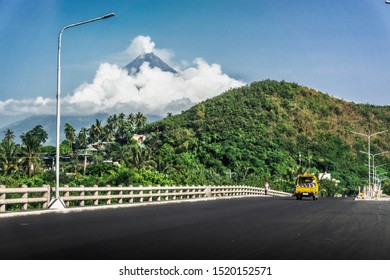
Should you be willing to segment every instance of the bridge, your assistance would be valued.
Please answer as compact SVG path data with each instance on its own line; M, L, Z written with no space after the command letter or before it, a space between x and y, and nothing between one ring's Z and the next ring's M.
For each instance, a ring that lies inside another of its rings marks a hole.
M228 199L194 199L172 203L158 203L152 202L141 204L135 207L109 205L98 207L91 206L95 211L82 211L86 206L61 211L41 210L35 215L8 217L6 212L0 215L0 259L131 259L147 260L156 259L181 259L185 260L210 259L244 259L293 260L306 259L323 260L362 259L383 260L390 259L390 224L388 220L390 213L390 206L389 202L355 201L350 198L321 198L317 201L306 199L298 201L291 197L249 196L241 196Z
M105 186L96 186L86 187L82 185L75 187L70 187L66 185L57 189L62 201L66 207L73 206L78 206L82 207L88 205L98 206L103 205L134 203L170 201L209 198L221 198L247 196L292 196L288 193L274 190L270 190L266 193L265 189L259 187L235 185L223 186L126 186L124 187L120 185L113 187L109 185ZM6 212L9 205L21 205L21 210L27 210L33 204L39 204L37 208L48 209L51 199L51 193L57 191L48 185L40 187L29 188L27 185L23 185L19 188L8 188L4 185L0 185L0 212Z

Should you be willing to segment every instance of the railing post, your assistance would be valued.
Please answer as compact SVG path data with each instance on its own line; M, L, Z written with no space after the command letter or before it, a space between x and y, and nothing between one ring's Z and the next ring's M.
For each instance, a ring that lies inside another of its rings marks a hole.
M144 200L144 195L145 195L143 190L141 190L141 191L138 193L143 195L140 197L140 202L143 202ZM143 187L142 185L138 186L142 189Z
M161 201L161 188L162 187L158 186L158 191L157 192L158 194L157 201Z
M181 200L183 198L183 194L185 191L184 187L188 186L187 185L185 186L179 186L182 188L179 192L179 196L178 194L177 199Z
M64 193L64 198L68 198L70 194L69 193L69 185L64 185L64 187L66 190ZM64 200L66 207L69 207L69 200L64 199L65 201Z
M94 195L96 198L94 201L94 206L97 206L99 202L99 192L97 188L99 187L96 185L92 186L97 189L94 193Z
M176 200L176 194L177 192L175 188L171 191L173 192L172 200Z
M123 190L121 189L119 192L120 199L119 197L118 202L120 204L124 203L123 202ZM123 185L118 185L118 187L122 188L122 186Z
M211 186L206 186L205 191L205 197L208 198L212 197Z
M148 193L150 196L148 200L150 202L154 201L153 200L153 190L149 190ZM151 188L150 184L149 186L148 184L148 188Z
M6 205L5 203L6 195L5 193L1 193L0 196L0 212L5 212L6 210ZM4 185L0 185L0 190L7 188Z
M80 193L80 195L82 198L79 203L80 206L85 206L85 187L84 185L80 185L79 188L83 189L82 190Z
M131 195L129 202L132 203L134 202L134 197L133 199L134 192L133 188L134 188L132 185L128 186L132 188L133 189L129 191L130 197Z
M23 192L22 197L22 199L26 201L27 202L23 203L22 208L23 210L27 210L28 208L28 202L27 204L28 196L28 186L24 184L23 183L22 188L23 188L25 192Z
M107 196L109 197L106 203L108 205L112 204L111 203L111 191L109 191L111 190L107 191ZM112 186L108 185L105 187L109 188Z
M169 190L167 185L165 185L165 188L167 188L165 191L165 196L164 200L169 200Z
M46 202L43 203L42 208L45 209L48 207L50 200L50 185L44 185L42 186L46 188L46 192L43 193L42 197L46 198Z

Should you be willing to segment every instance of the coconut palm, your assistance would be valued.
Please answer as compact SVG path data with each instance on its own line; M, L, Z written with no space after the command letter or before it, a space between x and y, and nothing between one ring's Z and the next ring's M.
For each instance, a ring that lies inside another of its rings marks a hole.
M73 144L75 141L76 136L74 127L71 124L67 123L64 126L65 136L68 141L69 141L71 150L73 151Z
M3 171L3 175L9 175L12 171L16 171L19 169L18 166L17 159L18 149L18 145L15 144L14 139L14 132L9 129L8 128L5 132L5 136L0 145L0 167Z
M103 130L102 121L96 119L95 124L92 125L89 132L90 134L91 139L92 137L93 142L100 142L102 134L103 134Z
M147 119L141 112L138 112L135 116L135 121L134 123L137 129L139 129L143 127L146 123Z
M38 125L31 130L27 132L22 134L20 138L22 139L21 152L22 156L21 161L24 168L29 177L33 176L35 172L41 161L39 155L40 150L42 146L48 138L47 132L43 129L42 125Z
M134 126L135 120L135 115L131 113L130 113L127 118L128 121L131 126Z
M128 114L130 115L126 118L125 114L122 113L118 115L118 125L116 137L117 142L122 143L126 143L130 140L134 133L134 115L132 114Z
M110 115L107 119L107 123L105 127L105 130L109 133L115 138L116 138L118 133L119 119L117 114L113 114L115 115Z
M88 138L89 130L87 128L83 127L82 127L79 132L77 136L76 142L78 147L81 148L86 148L88 144Z
M139 169L147 167L156 167L156 163L152 158L150 151L148 148L135 142L136 141L131 141L131 143L122 147L122 159L128 166L132 166L139 170Z
M104 125L101 137L101 140L104 142L113 142L115 139L114 135L112 131L109 127L105 126Z

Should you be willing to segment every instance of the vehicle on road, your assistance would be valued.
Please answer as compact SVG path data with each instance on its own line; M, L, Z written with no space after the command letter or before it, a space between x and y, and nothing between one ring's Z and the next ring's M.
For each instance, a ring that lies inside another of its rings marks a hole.
M318 180L316 176L312 174L304 173L306 174L299 175L296 181L295 188L294 197L295 195L297 200L301 200L304 197L312 197L314 201L315 200L319 199L318 198L319 191Z

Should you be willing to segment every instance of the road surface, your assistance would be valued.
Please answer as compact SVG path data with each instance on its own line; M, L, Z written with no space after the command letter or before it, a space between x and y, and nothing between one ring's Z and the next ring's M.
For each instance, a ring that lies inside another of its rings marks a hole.
M280 198L253 197L159 205L58 214L54 213L36 216L0 218L0 259L70 259L74 260L83 259L142 259L146 260L161 259L182 259L186 260L207 259L258 259L281 260L312 259L316 260L363 259L390 259L390 202L356 202L351 199L319 198L318 202L307 198L299 202L293 198Z

